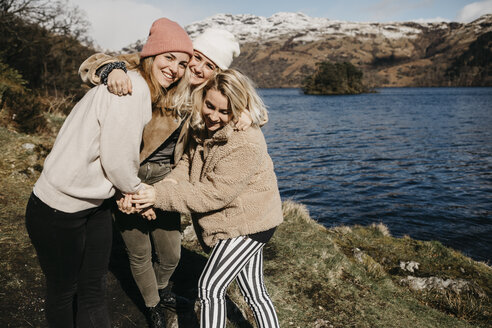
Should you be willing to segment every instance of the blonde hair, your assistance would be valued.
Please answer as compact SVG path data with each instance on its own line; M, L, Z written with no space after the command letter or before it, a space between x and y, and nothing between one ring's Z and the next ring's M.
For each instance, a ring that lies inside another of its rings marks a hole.
M126 57L122 57L128 64L128 69L136 70L140 73L147 83L151 94L152 105L153 109L168 110L172 110L175 116L181 116L185 113L191 111L190 84L189 85L190 74L187 69L183 77L176 82L172 84L167 88L163 88L152 73L152 68L155 56L151 56L143 58L136 56L128 56Z
M228 101L228 106L232 113L232 121L237 121L243 111L248 110L252 120L252 126L258 126L266 120L267 114L267 110L265 105L260 97L257 93L253 82L246 76L237 70L230 69L220 71L206 82L193 91L192 98L193 99L191 126L195 129L204 129L205 127L201 111L206 94L209 90L214 89L220 92Z

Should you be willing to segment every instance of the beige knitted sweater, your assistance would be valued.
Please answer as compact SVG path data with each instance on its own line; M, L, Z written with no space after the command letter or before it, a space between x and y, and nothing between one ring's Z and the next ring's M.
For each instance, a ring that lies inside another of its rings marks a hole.
M197 234L203 243L211 247L219 240L261 232L277 226L283 221L280 196L272 160L268 154L265 139L260 129L252 127L244 131L235 131L230 124L215 133L212 138L207 138L205 130L200 133L194 132L189 148L177 166L166 179L154 185L157 193L157 200L155 206L164 210L191 213Z
M139 164L139 153L143 129L152 116L150 91L144 78L137 71L129 71L128 74L132 81L134 91L131 96L119 97L108 92L106 86L102 85L91 89L74 107L61 128L51 151L45 160L43 170L34 187L34 192L44 203L57 210L71 213L99 206L104 200L113 196L116 188L127 193L134 193L142 187L141 182L137 175Z

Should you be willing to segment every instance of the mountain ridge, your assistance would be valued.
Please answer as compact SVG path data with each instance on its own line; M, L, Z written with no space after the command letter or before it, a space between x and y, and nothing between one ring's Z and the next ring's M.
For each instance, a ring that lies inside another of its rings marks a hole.
M340 62L349 62L360 68L364 73L364 83L370 87L460 86L492 86L492 14L487 14L469 23L447 22L352 22L310 17L302 13L281 12L268 17L245 14L236 15L228 14L217 14L201 21L190 24L185 28L192 38L211 27L226 29L233 33L241 44L241 55L233 61L232 67L239 69L252 78L259 87L267 88L290 87L300 87L305 77L313 73L317 62L325 61ZM140 40L123 51L138 51L146 40ZM478 55L482 60L474 60Z
M301 12L294 13L284 12L280 12L269 17L257 16L249 14L241 14L237 15L225 14L217 14L201 21L190 24L186 28L192 38L203 32L203 30L209 27L224 28L235 34L241 44L255 41L263 42L294 33L303 33L312 38L303 39L298 37L293 41L312 41L322 38L324 34L330 33L333 35L348 35L383 34L389 38L398 38L405 34L415 38L420 31L413 25L420 25L425 26L434 24L436 23L394 22L385 23L369 22L354 22L338 20L332 20L328 18L321 18L311 17ZM400 26L405 27L398 30L395 26ZM448 24L446 21L438 24Z

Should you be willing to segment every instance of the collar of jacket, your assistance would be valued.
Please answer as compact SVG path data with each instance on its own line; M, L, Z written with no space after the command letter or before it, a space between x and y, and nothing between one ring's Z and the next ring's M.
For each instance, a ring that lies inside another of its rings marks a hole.
M141 163L157 149L179 126L182 120L181 117L175 115L172 110L152 109L152 119L145 127L143 132L141 149L140 154L140 161Z
M195 130L193 135L195 140L198 144L206 144L204 143L213 144L222 142L226 142L230 137L234 130L233 124L231 123L218 130L214 133L212 137L209 137L206 128L202 130Z

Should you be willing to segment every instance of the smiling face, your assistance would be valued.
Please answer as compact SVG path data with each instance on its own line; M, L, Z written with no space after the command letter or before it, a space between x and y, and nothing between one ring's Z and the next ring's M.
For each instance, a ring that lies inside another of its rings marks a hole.
M202 106L202 116L206 127L210 132L214 132L218 130L226 125L231 121L232 117L232 112L228 105L229 105L228 100L225 96L216 89L209 89L206 93Z
M192 58L189 63L188 67L192 73L190 80L191 85L195 86L201 84L206 81L212 77L217 68L217 67L213 62L200 52L194 49L194 54Z
M190 57L188 54L181 52L169 52L161 54L155 56L152 66L152 73L162 87L167 88L173 83L180 79L184 74L186 68L188 64Z

